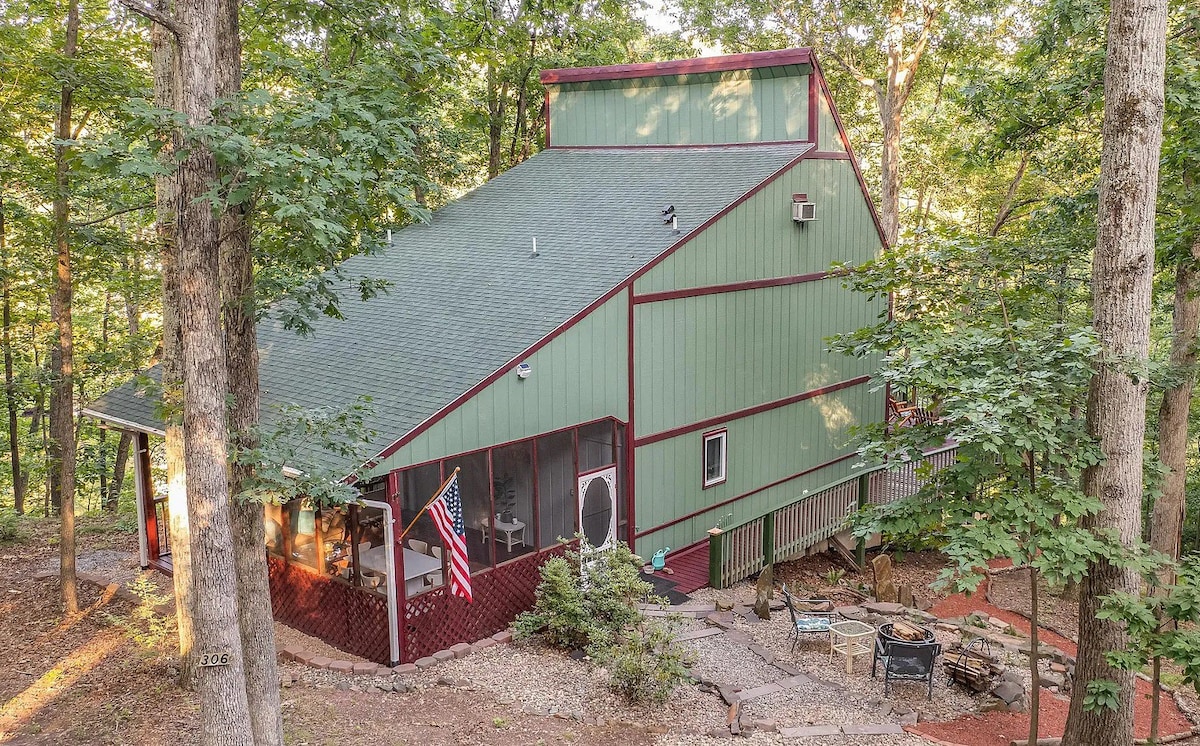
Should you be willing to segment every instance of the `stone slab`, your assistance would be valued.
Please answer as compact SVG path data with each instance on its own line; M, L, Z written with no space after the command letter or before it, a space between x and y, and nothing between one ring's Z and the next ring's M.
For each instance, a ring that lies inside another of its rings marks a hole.
M320 669L328 669L333 662L333 659L323 656L318 656L313 658L309 663L310 666Z
M513 634L511 630L503 630L505 631L498 632L492 635L492 639L499 643L510 643L513 639Z
M455 658L463 658L472 652L472 644L463 642L452 645L449 649Z
M438 660L431 656L428 656L417 659L414 664L421 670L427 669L437 664Z
M445 662L453 659L457 656L450 650L443 649L435 652L432 656L437 662Z
M353 664L352 672L356 675L375 675L379 667L377 664L368 662L361 662Z
M818 725L804 726L789 728L781 728L778 733L785 738L801 738L812 737L833 736L840 735L841 729L835 725Z
M782 688L777 682L770 682L751 689L744 690L738 694L738 700L742 701L780 692Z
M420 670L416 664L412 663L404 663L393 668L392 671L394 674L403 675L415 674Z
M705 629L695 630L679 634L675 639L677 641L685 641L705 638L722 634L722 630L717 628L707 628Z
M847 735L880 735L903 734L904 730L901 725L894 723L881 723L877 724L848 724L842 726L842 731Z
M489 637L475 642L473 645L474 650L477 652L484 650L497 644L495 640Z
M328 669L329 670L336 673L348 674L353 672L354 665L351 661L337 660L329 664Z

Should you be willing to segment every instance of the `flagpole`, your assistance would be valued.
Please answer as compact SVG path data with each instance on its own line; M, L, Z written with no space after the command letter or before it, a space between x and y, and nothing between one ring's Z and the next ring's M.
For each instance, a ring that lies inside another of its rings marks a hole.
M442 494L446 486L459 472L462 467L456 467L451 476L440 485L435 494L416 515L396 540L399 544L412 528L420 517Z

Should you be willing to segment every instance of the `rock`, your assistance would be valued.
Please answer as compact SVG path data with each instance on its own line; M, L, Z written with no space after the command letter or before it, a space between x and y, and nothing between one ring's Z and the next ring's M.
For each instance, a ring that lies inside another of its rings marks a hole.
M913 607L914 605L913 595L911 587L904 585L900 585L898 591L898 601L902 606L909 607Z
M1024 690L1022 686L1012 681L1004 680L992 689L992 694L1009 706L1022 700L1024 696Z
M467 688L471 686L470 680L461 677L441 676L438 680L438 684L445 686L448 686L460 688Z
M471 644L463 642L465 643L457 643L449 647L449 649L453 654L455 658L463 658L473 651Z
M734 604L731 598L725 594L720 594L716 596L715 603L715 610L721 612L730 611L734 608Z
M1049 667L1051 671L1057 673L1064 674L1068 671L1067 666L1061 663L1055 661L1051 662Z
M911 712L900 717L899 722L900 726L911 726L916 725L919 721L919 714L915 712Z
M753 725L754 729L770 733L778 732L778 722L772 719L759 719L753 721Z
M770 620L770 602L773 595L773 565L768 564L760 574L756 584L756 597L753 609L758 618L764 620Z
M872 565L875 577L874 594L877 601L885 603L896 603L898 598L897 589L893 580L892 563L889 555L881 554L872 559Z
M879 707L878 711L880 715L885 717L891 714L892 710L892 706L890 702L883 702Z
M492 635L492 639L499 643L510 643L513 639L513 634L511 630L503 630L505 631L498 632Z
M585 658L587 654L583 649L574 649L569 652L568 657L573 660L581 661Z
M860 606L854 605L849 606L844 606L835 608L834 612L843 618L862 622L866 619L868 612Z
M1065 684L1064 676L1051 672L1049 673L1042 673L1039 677L1039 686L1046 688L1054 688L1061 689Z
M732 738L733 735L728 727L717 727L710 730L708 734L710 738Z
M359 662L353 664L352 669L353 674L358 675L376 675L378 671L379 667L377 664L369 662Z
M427 669L437 664L438 660L431 656L428 656L417 659L414 664L421 670Z
M531 703L527 703L522 708L522 712L526 714L544 717L550 715L549 709L545 707L536 705Z
M861 605L863 609L869 612L891 616L899 614L905 610L905 607L894 601L889 602L879 601L874 602L868 602Z
M348 691L352 688L349 682L343 681L339 681L336 685L336 689L339 691Z
M394 674L403 675L418 673L419 669L416 664L410 663L406 663L395 667L391 670Z

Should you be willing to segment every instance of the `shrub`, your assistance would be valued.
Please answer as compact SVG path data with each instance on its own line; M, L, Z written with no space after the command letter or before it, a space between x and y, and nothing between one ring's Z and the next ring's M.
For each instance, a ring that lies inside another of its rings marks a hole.
M23 533L19 515L12 509L0 507L0 544L5 544L17 541L23 537Z
M666 600L653 594L653 586L640 578L640 564L624 543L609 550L597 551L581 539L580 549L549 560L543 565L534 608L518 617L515 627L519 637L541 636L553 646L570 649L585 649L592 659L610 667L610 687L631 702L641 704L662 703L687 675L684 654L672 641L676 620L665 622L647 619L639 610L638 603L655 603L665 607Z
M661 622L644 618L641 627L627 635L623 642L611 650L607 663L610 673L609 687L633 704L658 705L665 703L674 689L688 678L690 657L673 639L678 624L676 620Z

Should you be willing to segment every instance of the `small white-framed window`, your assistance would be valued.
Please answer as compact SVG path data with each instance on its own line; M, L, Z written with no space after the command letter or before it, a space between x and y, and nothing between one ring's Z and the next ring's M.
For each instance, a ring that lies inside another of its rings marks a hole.
M703 437L703 487L706 488L720 484L726 481L727 454L727 430L722 430L705 433Z

